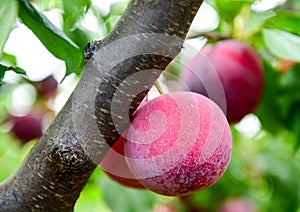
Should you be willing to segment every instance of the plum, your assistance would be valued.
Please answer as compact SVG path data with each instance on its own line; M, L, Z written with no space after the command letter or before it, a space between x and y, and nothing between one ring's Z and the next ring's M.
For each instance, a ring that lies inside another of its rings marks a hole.
M170 196L183 196L207 188L216 182L223 174L228 166L231 155L232 147L232 139L229 124L223 112L213 101L202 95L191 92L182 91L162 95L152 100L136 111L127 132L124 147L124 151L129 168L137 179L147 188L159 194Z
M125 186L138 189L145 189L145 187L134 177L129 168L125 159L124 152L124 138L125 137L121 136L118 140L109 151L102 160L100 164L100 166L109 177L116 182Z
M210 44L204 46L196 56L186 63L186 65L183 69L180 78L181 81L187 90L199 93L207 96L218 104L225 113L229 122L234 123L239 121L246 115L254 111L260 101L263 92L264 82L263 69L258 56L251 47L239 41L231 39L221 41L214 45ZM222 95L225 96L222 100Z
M58 83L56 79L51 75L41 81L37 82L37 86L36 86L38 94L41 96L45 97L49 97L54 95L57 89L58 85Z
M12 123L12 128L11 130L14 136L24 143L25 143L34 139L39 138L43 135L42 126L43 119L42 115L34 113L30 113L24 116L12 116L10 119Z

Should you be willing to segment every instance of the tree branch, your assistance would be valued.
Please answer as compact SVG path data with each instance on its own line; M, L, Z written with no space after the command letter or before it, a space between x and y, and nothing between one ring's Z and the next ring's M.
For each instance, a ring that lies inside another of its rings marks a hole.
M125 12L113 30L104 40L91 43L87 45L85 55L86 66L82 77L72 95L43 136L30 152L15 174L9 178L0 185L0 211L72 211L75 203L81 191L87 182L89 177L119 135L129 125L129 117L137 107L139 103L171 60L179 53L192 20L202 2L198 0L132 0Z

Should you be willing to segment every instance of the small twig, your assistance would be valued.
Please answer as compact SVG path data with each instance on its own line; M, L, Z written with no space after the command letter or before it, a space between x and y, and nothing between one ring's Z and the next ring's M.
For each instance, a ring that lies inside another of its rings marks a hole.
M230 37L222 35L218 33L208 32L190 32L189 34L188 32L187 39L197 38L200 37L204 37L211 40L221 40L230 39Z

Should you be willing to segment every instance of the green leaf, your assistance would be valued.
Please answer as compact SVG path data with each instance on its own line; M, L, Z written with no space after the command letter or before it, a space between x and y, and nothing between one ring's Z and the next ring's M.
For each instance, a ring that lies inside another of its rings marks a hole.
M80 0L72 1L68 0L62 0L64 12L63 16L64 20L64 27L71 29L77 21L79 21L88 10L90 8L91 4L91 0Z
M300 74L299 70L300 66L298 64L286 73L280 76L280 90L277 94L277 100L280 106L280 111L285 121L285 125L289 127L291 121L293 117L295 117L294 113L294 109L295 105L296 104L300 102L300 83L299 85L300 78Z
M26 73L22 68L14 66L5 66L1 64L0 65L0 84L2 84L4 76L5 76L6 71L14 71L15 73L22 74L26 74Z
M263 32L264 41L266 44L271 53L280 58L283 58L295 61L300 62L300 37L285 31L274 29L264 29Z
M300 30L299 26L300 18L300 13L298 12L293 11L289 11L277 10L279 11L275 11L277 15L269 19L265 22L264 27L269 28L274 28L282 30L284 30L300 35Z
M293 126L291 126L293 131L296 135L296 138L295 149L298 150L300 146L300 121L299 117L300 113L300 107L299 109L300 104L299 102L296 108L295 106L295 111L292 112L294 112L293 116L294 115L292 120L290 121L292 122L291 125Z
M16 56L5 52L2 53L1 61L2 61L8 64L15 66L17 65L17 61Z
M204 0L204 2L208 4L215 9L216 9L216 5L215 0Z
M7 72L7 68L4 66L0 64L0 83L1 85L3 80L6 70Z
M34 6L35 5L39 8L40 8L41 11L48 11L54 8L61 8L61 0L36 0L31 2L34 2Z
M6 1L8 0L0 0L0 30L1 34L0 39L0 57L1 57L4 46L5 43L8 37L8 36L14 25L17 17L17 2L16 0L12 0Z
M66 76L74 72L78 75L81 71L83 66L83 50L78 48L62 31L55 26L41 13L37 10L26 0L19 0L20 5L20 9L19 16L26 26L32 30L33 32L50 52L56 57L65 61L66 65Z
M280 73L275 70L274 69L270 64L265 61L264 60L263 66L264 64L265 83L264 94L262 99L258 107L255 112L255 113L259 118L262 125L264 129L274 134L276 134L279 130L283 128L282 118L280 113L281 109L279 104L277 100L278 94L280 91Z
M215 0L214 4L217 11L221 19L223 19L227 21L228 22L232 22L234 18L240 11L245 5L250 5L255 1L253 0ZM213 5L212 1L208 3L211 5Z
M257 29L261 30L261 26L268 20L277 15L276 14L274 11L272 11L260 12L260 13L252 11L251 10L251 14L248 23L249 26L247 27L254 28L259 28Z
M81 20L86 13L89 9L91 5L91 0L78 0L76 1L64 0L62 1L63 5L63 11L64 9L63 18L63 30L66 35L70 38L82 49L83 49L90 40L88 36L88 32L83 30L78 27L77 27L76 23Z
M155 197L154 193L153 193L148 190L141 190L129 188L121 185L113 181L106 176L103 176L99 181L99 187L103 192L106 203L111 209L112 211L133 212L141 212L139 211L147 212L151 212L153 208L155 201Z
M78 200L77 200L74 208L74 212L80 212L84 211L93 212L100 212L98 211L105 212L112 212L109 208L105 202L104 197L105 193L104 195L101 188L100 190L97 186L98 179L99 179L103 176L103 172L98 168L97 168L90 177L88 182L82 191L80 195Z

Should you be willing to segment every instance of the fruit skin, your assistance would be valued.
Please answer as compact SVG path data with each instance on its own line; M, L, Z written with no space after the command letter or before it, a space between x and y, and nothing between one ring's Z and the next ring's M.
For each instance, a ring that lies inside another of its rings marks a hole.
M125 154L128 165L132 172L146 188L163 195L172 196L183 196L207 188L213 184L222 176L226 169L230 160L232 145L230 128L225 116L221 109L212 101L200 94L189 92L173 92L175 93L165 94L150 101L135 113L127 133L125 144Z
M58 83L55 78L51 75L49 76L36 84L38 85L36 86L38 94L41 96L45 97L49 97L54 95L57 89L58 85Z
M36 138L40 138L41 137L43 133L42 128L43 117L41 115L34 113L30 113L24 116L14 116L10 117L10 119L12 123L12 128L11 130L14 136L20 140L24 143L25 143L32 140Z
M264 82L263 69L258 57L258 56L252 48L237 40L230 39L228 40L221 41L214 45L209 44L204 46L196 56L186 63L186 65L181 74L180 78L188 90L202 94L207 96L217 103L225 113L229 122L234 123L239 121L246 115L254 111L260 100L263 92ZM225 90L215 89L219 86L218 83L221 83L220 87ZM225 94L225 99L221 96Z
M109 177L116 182L117 182L125 186L138 189L145 189L145 187L134 177L129 168L125 159L124 152L124 138L125 137L121 136L118 140L109 151L102 160L100 164L100 166Z

